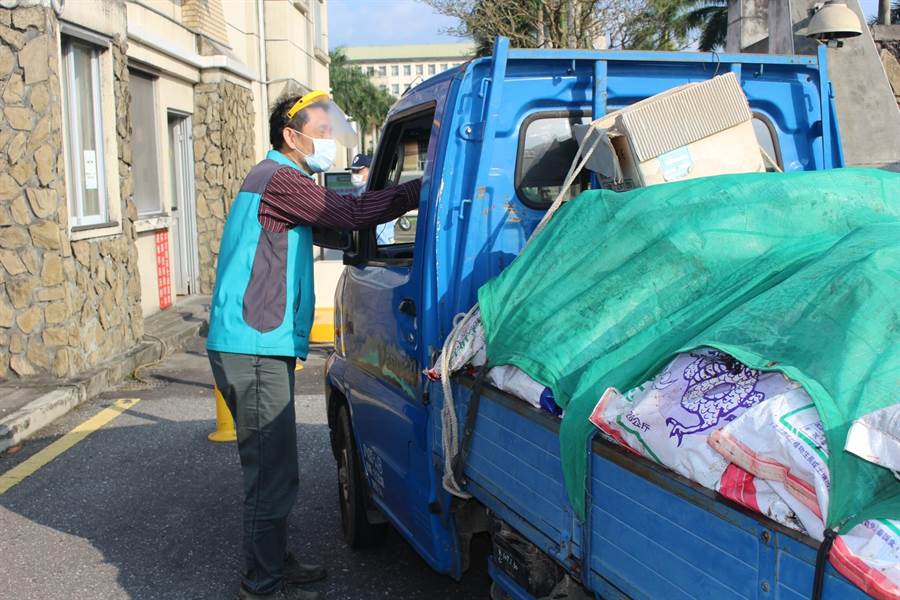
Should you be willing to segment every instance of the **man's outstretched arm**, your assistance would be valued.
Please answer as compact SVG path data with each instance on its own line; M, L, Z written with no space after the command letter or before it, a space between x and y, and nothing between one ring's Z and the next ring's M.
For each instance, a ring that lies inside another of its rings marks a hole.
M339 194L320 186L297 170L290 167L284 167L275 172L262 195L259 212L259 221L266 230L280 232L299 224L316 225L332 229L355 230L364 229L396 218L418 207L421 181L417 179L397 186L377 191L366 192L358 196Z

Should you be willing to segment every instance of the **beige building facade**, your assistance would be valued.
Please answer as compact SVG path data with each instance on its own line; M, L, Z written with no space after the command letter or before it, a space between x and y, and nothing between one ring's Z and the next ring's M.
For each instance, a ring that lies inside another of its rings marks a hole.
M401 96L407 88L469 60L475 56L475 43L451 43L446 44L393 45L345 47L344 51L350 64L360 67L373 83L397 97Z
M74 376L124 353L143 337L143 319L169 306L181 295L212 293L217 254L226 212L246 173L268 150L268 107L284 93L328 88L327 6L325 0L95 0L23 0L0 10L0 256L0 380L43 375Z

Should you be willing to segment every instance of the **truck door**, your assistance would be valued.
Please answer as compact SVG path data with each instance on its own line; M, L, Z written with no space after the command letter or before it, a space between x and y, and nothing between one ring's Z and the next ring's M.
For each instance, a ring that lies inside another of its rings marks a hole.
M424 231L429 208L424 200L419 210L408 213L390 224L357 234L359 263L347 268L342 296L343 349L349 365L347 376L353 425L373 500L390 516L400 531L437 570L447 571L446 559L438 556L445 545L436 542L428 498L432 478L427 440L429 410L422 398L422 359L419 316L422 293L422 262L416 237ZM392 118L385 128L373 166L369 190L379 190L421 177L429 178L440 124L435 103L429 101ZM427 182L423 189L423 198L429 194Z

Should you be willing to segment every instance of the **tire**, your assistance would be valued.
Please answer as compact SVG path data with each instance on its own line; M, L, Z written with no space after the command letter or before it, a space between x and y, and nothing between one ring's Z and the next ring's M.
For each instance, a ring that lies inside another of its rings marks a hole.
M341 406L338 412L338 457L338 496L341 514L341 526L344 539L349 546L355 549L369 548L381 545L384 541L390 526L386 523L370 524L367 515L367 495L366 484L359 458L359 454L354 441L348 410L346 406Z
M510 596L504 591L500 587L496 582L492 582L490 589L490 600L512 600L511 596Z

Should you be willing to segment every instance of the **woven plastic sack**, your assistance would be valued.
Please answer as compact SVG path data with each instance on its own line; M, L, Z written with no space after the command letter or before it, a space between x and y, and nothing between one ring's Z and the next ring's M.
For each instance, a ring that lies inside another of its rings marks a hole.
M830 557L832 563L837 570L865 592L878 600L900 600L900 521L892 520L868 520L853 528L849 533L840 536L835 540Z
M900 403L868 414L853 422L848 433L845 449L864 459L889 469L900 475Z
M812 525L821 539L823 526L820 519L811 513L801 509L799 514L783 499L786 492L778 482L773 482L758 478L734 464L729 464L716 489L721 495L788 527L804 533L810 533L806 526Z
M541 409L541 397L546 388L532 379L526 374L514 366L500 366L489 369L487 377L490 383L496 387L530 404L536 408Z
M828 448L824 430L815 406L803 389L794 388L747 412L741 417L710 436L709 445L726 459L759 478L780 482L795 499L822 520L827 511L831 480L828 470Z
M745 367L730 357L714 349L703 348L689 353L680 354L654 378L618 397L606 394L601 399L599 411L595 409L593 422L609 435L646 457L710 489L714 490L729 463L707 444L709 436L751 407L794 386L778 373L765 373Z

